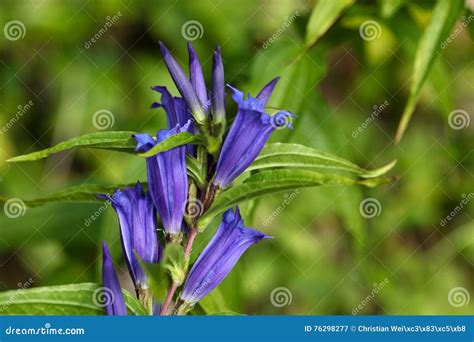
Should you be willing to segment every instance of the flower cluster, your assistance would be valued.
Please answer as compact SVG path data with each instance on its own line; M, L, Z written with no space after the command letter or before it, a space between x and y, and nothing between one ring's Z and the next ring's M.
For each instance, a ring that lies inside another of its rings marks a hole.
M274 130L288 124L291 113L283 111L270 115L265 112L265 107L279 78L276 78L266 85L255 98L229 86L232 91L232 97L239 107L230 128L226 131L225 92L223 64L219 47L214 52L211 90L208 94L201 66L193 47L189 43L189 78L165 46L160 42L160 48L165 63L181 97L174 97L163 85L151 88L162 96L159 102L152 103L152 108L163 108L167 116L168 127L157 132L156 138L146 134L135 134L137 152L147 152L155 146L179 133L187 132L205 137L199 145L181 145L146 157L147 181L147 190L138 182L134 188L117 189L113 195L97 195L103 199L110 201L118 216L123 253L138 297L151 313L168 315L175 299L173 314L184 314L223 281L246 250L253 244L269 236L244 225L238 208L226 210L214 236L187 272L192 244L198 233L195 222L210 206L219 191L232 185L233 181L253 162ZM171 276L172 282L165 299L156 301L149 292L150 284L144 264L162 262L163 247L172 243L181 246L186 261L180 277ZM108 315L126 315L127 311L121 289L108 248L103 242L103 285L114 293L114 301L105 308ZM188 177L186 161L187 156L196 158L207 174L206 184L196 184L192 178ZM200 211L190 219L186 214L186 205L192 202L204 203ZM164 235L159 237L157 216L159 217ZM175 298L175 292L182 287L179 297Z

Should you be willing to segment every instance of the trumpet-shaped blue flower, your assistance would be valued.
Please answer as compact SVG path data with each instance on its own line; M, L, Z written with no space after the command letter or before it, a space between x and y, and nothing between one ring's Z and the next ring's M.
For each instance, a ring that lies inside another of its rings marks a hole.
M192 82L185 74L177 62L163 43L159 42L163 59L178 90L186 102L193 115L198 123L201 124L206 121L206 112L203 104L202 104L198 94L193 86ZM195 85L199 87L198 91L200 95L202 92L201 86L203 81L199 75L196 67L196 63L199 64L199 61L193 61L193 78Z
M112 196L103 195L99 195L99 197L110 201L118 216L119 222L122 247L129 271L136 289L147 288L147 278L134 253L136 252L144 262L153 263L159 262L159 248L157 234L157 228L156 211L151 198L149 194L144 192L140 183L138 182L135 188L126 188L122 190L118 189Z
M202 70L202 68L196 53L191 43L188 43L189 64L190 80L193 87L200 101L203 110L207 113L209 105L207 94L207 90Z
M269 236L248 227L244 227L238 207L235 212L230 209L224 213L222 222L218 228L214 236L194 264L185 282L181 298L188 305L193 305L200 300L223 281L223 280L230 272L241 256L251 245Z
M188 193L188 181L185 157L185 146L179 146L147 158L146 162L147 168L148 188L154 203L160 216L165 231L169 237L179 236L183 224L184 210ZM162 130L158 132L156 142L152 137L147 134L139 134L133 135L137 142L137 151L145 152L158 143L173 135L188 129L188 124L183 126L177 126L170 130Z
M215 122L220 123L225 123L225 93L224 70L220 49L221 48L217 47L214 53L213 58L212 81L212 90L211 95L212 111Z
M274 79L267 85L266 85L255 99L249 94L247 99L244 98L244 94L240 91L230 86L233 92L233 99L238 105L238 111L235 119L231 126L223 144L218 160L215 176L213 182L214 185L221 188L225 188L253 162L264 146L273 131L286 126L291 128L291 119L294 115L286 111L281 111L271 116L264 111L264 107L269 98L274 87L278 79Z
M166 87L160 86L155 86L151 88L161 94L161 103L154 102L151 107L156 108L163 107L167 115L168 129L172 129L178 125L184 125L193 118L186 103L183 98L179 97L173 97L167 89ZM191 124L188 128L192 128Z
M110 253L107 246L105 242L102 242L103 250L103 264L102 269L103 287L107 290L104 290L108 293L103 294L106 296L105 311L107 315L118 315L120 316L127 315L127 311L124 299L119 281L114 268Z

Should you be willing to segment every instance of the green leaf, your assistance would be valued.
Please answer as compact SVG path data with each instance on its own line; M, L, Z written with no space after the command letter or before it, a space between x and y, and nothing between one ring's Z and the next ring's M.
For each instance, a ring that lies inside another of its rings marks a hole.
M203 230L211 222L214 217L229 208L234 206L238 203L274 193L288 190L296 188L326 185L349 185L360 184L370 187L389 182L384 178L375 178L358 180L332 174L323 174L318 172L298 169L279 169L260 172L247 178L244 183L228 189L218 194L212 206L199 219L197 223L198 229Z
M113 131L111 132L103 132L87 134L67 140L49 148L28 154L11 158L6 161L11 162L16 162L33 161L45 158L52 154L75 148L93 148L100 149L117 150L125 152L133 153L136 143L132 136L135 132L121 131Z
M322 151L302 145L286 143L268 143L262 150L257 158L247 170L248 171L269 168L285 167L288 168L321 168L336 169L349 172L354 173L363 178L371 178L381 176L392 168L396 164L395 160L380 168L372 170L367 170L351 162Z
M180 285L184 282L188 266L188 260L185 259L184 249L179 243L171 242L166 244L166 246L163 252L163 257L160 263L164 269L166 269L169 273L173 282Z
M353 4L356 0L319 0L313 9L306 28L306 47L311 47L322 36L337 19L341 15L344 10Z
M439 52L440 46L449 35L455 23L462 13L464 4L464 0L453 0L449 1L443 0L438 0L435 6L427 27L421 38L417 48L414 65L413 77L411 84L409 97L402 116L396 135L396 142L400 141L406 129L415 109L423 85L427 78L429 72Z
M225 299L222 293L219 288L213 290L199 302L196 309L202 309L202 314L207 315L225 315L223 314L231 315L233 314L227 308L225 304ZM199 310L194 310L197 311Z
M103 200L97 198L96 194L112 194L117 188L134 187L134 184L110 185L106 186L94 184L85 184L76 186L42 197L30 200L22 200L27 207L35 207L43 205L47 203L64 202L102 202ZM5 202L9 199L7 198L0 197L0 204ZM147 184L146 182L141 184L146 190Z
M144 262L136 252L134 251L138 261L147 275L148 282L149 288L153 298L158 302L163 302L164 300L170 285L170 279L169 281L168 271L164 268L162 263L152 263Z
M142 157L150 157L158 153L163 152L176 147L187 144L199 144L203 143L203 137L200 135L195 135L191 133L187 132L181 132L171 136L157 144L152 148L146 152L137 154Z
M201 188L205 185L206 181L206 176L204 170L200 164L197 159L191 156L187 155L186 158L186 163L188 174L191 177L196 181L197 185Z
M100 284L88 283L66 285L13 290L0 293L0 308L2 314L13 315L100 315L104 314L104 302L111 300L110 291L106 289L102 288ZM122 290L125 298L127 308L130 314L141 315L146 315L146 311L140 302L133 296L125 290Z

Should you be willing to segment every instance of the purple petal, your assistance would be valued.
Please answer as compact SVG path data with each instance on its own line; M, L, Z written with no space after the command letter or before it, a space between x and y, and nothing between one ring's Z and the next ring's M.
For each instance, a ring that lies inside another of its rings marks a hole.
M104 291L103 295L105 296L106 303L107 305L105 307L106 315L113 315L122 316L127 315L127 311L124 299L119 281L115 271L110 253L107 246L103 240L102 244L103 248L103 259L102 274Z
M161 51L164 61L177 88L180 93L185 100L192 112L198 122L205 122L206 116L198 97L189 79L188 79L179 65L162 42L159 42Z
M129 271L136 288L145 287L147 278L134 253L135 251L144 262L155 263L159 261L159 251L158 240L156 231L157 227L156 212L150 195L144 193L141 184L138 182L135 188L126 188L122 190L117 190L109 199L119 218L120 230L122 247Z
M263 106L265 106L269 99L276 85L280 78L281 77L276 77L265 86L264 87L259 93L257 96L257 98L261 100L263 104Z
M224 75L224 71L223 64L219 47L217 47L214 53L213 59L212 80L212 92L211 96L212 102L212 111L216 122L223 122L225 119L225 92Z
M287 118L294 115L288 112L284 111L279 112L273 117L264 112L263 103L261 99L249 96L246 100L242 92L230 86L233 91L233 98L238 104L238 111L235 119L223 144L219 157L213 184L221 188L225 188L249 166L256 158L266 143L272 132L277 128L282 127L284 122L288 123Z
M170 235L179 235L183 223L184 209L188 193L188 181L185 158L186 146L180 146L157 154L146 159L148 184L148 189L162 221L165 232ZM170 130L162 130L158 132L158 142L180 132L188 130L190 123L181 127L177 126Z
M190 76L190 80L193 87L200 101L202 108L207 112L208 103L206 86L200 62L191 43L188 43L189 60Z
M135 134L132 136L137 142L136 151L143 152L145 152L152 148L156 143L150 135L146 134Z
M188 303L195 304L221 283L230 272L241 256L252 244L256 243L265 238L269 238L268 236L251 228L245 227L240 215L238 207L234 215L231 209L224 213L222 222L218 228L216 233L194 264L184 285L181 298Z

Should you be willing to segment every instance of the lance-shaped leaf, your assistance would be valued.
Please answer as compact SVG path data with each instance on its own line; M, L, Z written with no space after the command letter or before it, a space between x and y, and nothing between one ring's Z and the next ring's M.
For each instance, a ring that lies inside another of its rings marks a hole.
M173 135L158 143L150 149L143 153L137 154L142 157L150 157L154 155L171 149L180 146L188 144L200 144L204 141L202 135L195 135L191 133L187 132L181 132Z
M312 10L311 15L306 28L306 46L309 47L313 45L329 28L337 19L345 9L352 5L355 0L319 0Z
M213 204L197 222L198 229L202 230L210 223L215 216L234 206L238 203L274 193L297 188L318 186L325 185L352 185L359 184L371 187L390 182L387 178L354 179L334 174L325 174L313 171L297 169L282 169L280 170L273 170L263 171L247 178L244 183L228 189L218 194Z
M112 195L114 191L118 188L132 187L135 185L133 184L108 185L106 186L94 184L85 184L65 189L46 196L28 200L22 200L27 207L37 207L47 203L64 202L79 202L83 203L92 202L104 202L95 196L98 194L103 194ZM0 203L5 203L9 198L0 197ZM141 182L142 185L146 190L147 182Z
M83 283L79 284L31 288L32 289L19 289L2 292L0 292L0 306L3 315L104 315L104 308L109 301L113 300L110 290L94 283ZM122 290L127 308L130 314L141 315L148 314L142 304L132 295L128 291Z
M270 143L265 146L259 155L246 171L270 168L284 167L289 168L303 168L334 169L353 173L362 178L371 178L380 176L384 174L394 167L396 160L393 161L379 168L372 170L365 169L347 160L322 151L299 144L281 143Z
M426 80L429 72L439 52L442 43L449 35L454 25L462 13L464 5L464 0L438 0L435 6L428 25L419 42L415 58L413 76L411 84L409 98L404 110L396 135L396 142L400 141L407 127L418 101L422 87Z
M91 148L100 149L115 150L123 152L134 153L136 143L132 136L135 132L123 131L114 131L112 132L103 132L87 134L67 140L49 148L35 152L11 158L6 161L11 162L16 162L33 161L45 158L52 154L76 148Z
M103 194L112 195L116 189L129 187L135 185L135 183L130 183L128 184L105 185L91 184L86 184L75 186L58 191L51 194L31 199L21 199L27 208L38 207L50 203L66 202L71 203L87 203L102 202L104 201L96 197L97 194ZM187 155L187 174L194 179L200 187L204 186L206 179L206 177L203 170L195 158ZM6 203L11 197L0 196L0 205ZM147 182L141 182L144 189L148 189Z

